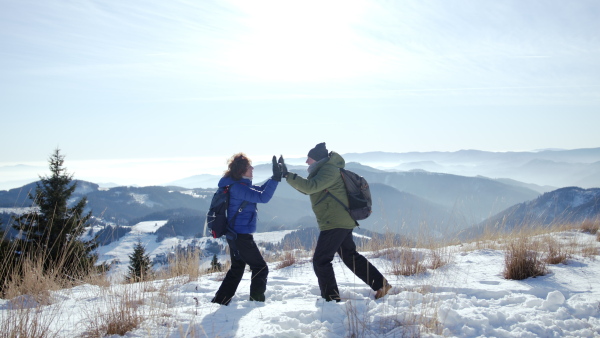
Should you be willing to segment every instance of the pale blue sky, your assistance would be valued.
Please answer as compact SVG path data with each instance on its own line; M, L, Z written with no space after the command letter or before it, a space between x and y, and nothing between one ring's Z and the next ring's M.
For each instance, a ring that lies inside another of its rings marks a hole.
M342 153L374 151L453 151L464 149L499 151L599 147L600 99L600 1L473 1L469 0L395 1L152 1L78 1L0 0L0 109L2 116L0 163L44 162L58 145L70 160L87 160L227 156L242 150L255 157L279 153L300 157L318 142L326 141L329 149Z

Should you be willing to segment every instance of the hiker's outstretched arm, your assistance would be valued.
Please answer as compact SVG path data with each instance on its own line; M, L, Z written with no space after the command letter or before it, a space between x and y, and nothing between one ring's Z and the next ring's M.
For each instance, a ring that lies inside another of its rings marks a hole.
M340 174L338 169L332 166L323 166L319 171L316 176L308 179L302 177L296 174L290 172L286 180L290 185L302 193L310 195L315 193L326 189L333 185Z
M236 184L231 189L235 189L236 197L243 200L254 203L267 203L272 198L278 184L278 182L271 179L269 179L262 187L248 186L240 184Z

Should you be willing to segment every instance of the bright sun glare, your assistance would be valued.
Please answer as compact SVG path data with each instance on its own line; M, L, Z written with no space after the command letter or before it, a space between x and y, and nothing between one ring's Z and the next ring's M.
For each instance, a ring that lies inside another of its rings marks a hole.
M235 68L236 72L242 75L265 81L281 81L288 82L343 79L357 74L373 71L377 64L371 55L365 52L358 46L360 38L355 29L366 10L366 2L319 2L309 6L304 2L292 4L288 2L274 1L238 2L245 16L243 21L246 29L242 34L238 44L229 51L227 63ZM315 12L315 7L320 10Z

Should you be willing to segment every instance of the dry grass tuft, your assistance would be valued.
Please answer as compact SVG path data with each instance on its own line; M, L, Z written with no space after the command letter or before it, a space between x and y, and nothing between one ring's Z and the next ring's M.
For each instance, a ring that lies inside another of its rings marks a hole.
M13 299L19 296L27 295L33 299L37 303L41 305L47 305L51 304L50 291L55 290L59 290L65 284L61 277L52 271L44 271L43 266L43 261L39 259L26 258L21 263L20 269L22 273L13 273L6 282L4 288L4 297L7 299Z
M363 242L357 249L357 251L362 252L366 251L369 252L381 252L393 248L401 246L403 244L398 242L394 233L387 231L383 236L383 239L373 239Z
M435 270L440 268L446 265L452 261L452 256L450 250L446 247L441 248L430 249L429 257L430 256L428 268Z
M505 255L505 267L503 275L506 279L521 280L531 277L544 276L547 272L546 263L542 258L538 248L537 242L534 242L525 237L518 237L507 243Z
M450 263L453 259L452 250L449 243L457 244L457 240L447 239L442 239L422 236L416 246L422 248L427 251L426 259L426 263L423 263L426 267L433 270L438 269Z
M17 297L26 295L34 300L41 305L50 305L52 301L50 296L50 292L85 283L100 285L109 285L104 272L100 273L92 269L86 272L78 274L76 279L75 277L64 273L62 267L64 263L61 260L55 268L51 269L44 268L44 262L46 255L42 253L37 256L30 256L19 258L15 257L16 249L10 248L6 251L12 253L0 263L0 276L6 276L3 286L1 284L2 297L6 299L12 299Z
M378 249L373 252L373 257L378 257L385 256L390 262L391 267L390 270L392 274L397 275L410 276L426 272L428 268L433 269L437 269L446 265L451 261L452 255L449 249L437 240L429 239L426 241L421 241L420 247L430 248L428 249L413 249L406 243L399 243L395 240L395 236L390 233L386 233L382 240L371 240L360 249L371 250Z
M595 259L598 254L599 254L599 250L597 246L593 245L586 245L581 248L581 255L584 257L592 259Z
M383 303L375 321L369 310L369 301L365 301L364 305L361 301L353 300L346 301L344 308L347 318L345 322L348 337L378 337L384 335L392 331L396 333L394 336L403 337L418 337L429 334L442 335L443 325L439 319L439 307L440 301L434 294L424 294L414 291L405 291L401 296L404 302L410 304L408 309L397 307L391 304Z
M200 249L193 249L191 250L186 250L178 251L173 257L168 259L168 267L160 273L155 275L155 279L167 279L182 276L187 276L187 279L183 282L185 283L197 280L201 274L200 263Z
M348 337L365 337L368 330L368 315L366 311L361 311L357 309L356 302L351 301L347 301L344 305L344 310L348 319L346 321Z
M598 234L598 230L600 229L600 218L598 218L594 220L587 220L583 221L580 227L581 230L586 233L593 234Z
M148 317L139 309L144 302L145 293L143 289L137 290L135 286L134 287L120 288L117 291L112 291L105 295L107 307L102 309L97 308L88 314L89 321L87 323L87 329L84 337L103 337L109 335L118 335L122 336L131 331L139 327L142 322ZM140 283L139 287L145 283Z
M291 250L293 251L285 251L283 254L283 259L277 264L276 269L283 269L283 268L291 266L295 264L297 260L296 261L296 256L295 251Z
M51 337L57 337L58 333L52 332L50 328L60 315L60 307L53 307L50 312L46 311L44 315L40 315L41 305L34 302L35 301L26 296L21 296L11 300L9 304L10 311L0 311L0 338L33 337L38 337L42 338Z
M566 264L568 258L571 256L569 252L567 252L567 247L558 242L556 239L550 236L545 236L541 239L545 245L546 249L546 253L545 262L548 264Z
M44 268L44 264L47 254L43 252L33 255L19 257L15 242L11 242L3 237L2 260L0 264L0 276L2 276L2 298L11 300L6 303L6 311L0 311L0 338L9 337L54 337L59 336L59 332L52 332L51 329L59 319L61 314L61 308L60 304L53 305L52 291L59 290L85 283L96 284L107 284L106 274L99 273L97 269L91 269L87 271L81 271L71 274L65 273L63 268L67 260L67 255L73 249L69 247L65 248L65 254L52 269Z
M277 263L275 269L282 269L293 265L298 263L302 257L309 255L311 252L305 249L298 238L292 243L286 242L281 250L277 250L268 254L262 253L264 258L266 262L271 263ZM316 237L313 242L316 243Z
M387 254L386 255L391 262L392 266L391 269L391 273L397 276L399 275L408 276L414 275L426 272L426 267L424 263L424 255L420 252L411 250L410 248L402 248L399 250L391 249L387 250Z

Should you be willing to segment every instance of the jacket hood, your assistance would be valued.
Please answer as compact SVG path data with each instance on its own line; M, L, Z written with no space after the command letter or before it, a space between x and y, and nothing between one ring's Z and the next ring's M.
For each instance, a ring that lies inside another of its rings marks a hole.
M236 181L229 176L225 176L221 178L218 184L218 186L219 188L224 187L230 185L234 183L244 183L248 185L250 185L253 183L248 179L243 178L241 179Z
M331 164L339 168L344 168L345 166L345 160L337 153L332 151L328 162L327 163Z
M320 169L321 168L327 165L329 165L333 166L337 168L344 168L345 166L345 160L339 154L335 152L331 152L328 158L322 160L315 163L313 163L314 168L309 167L309 177L311 177L315 175Z

